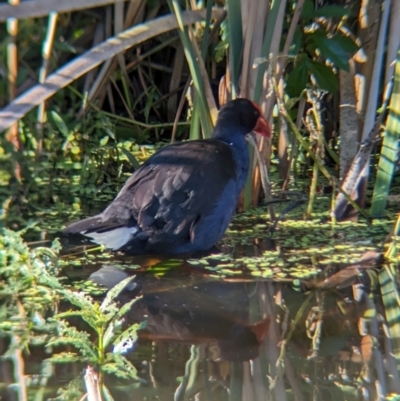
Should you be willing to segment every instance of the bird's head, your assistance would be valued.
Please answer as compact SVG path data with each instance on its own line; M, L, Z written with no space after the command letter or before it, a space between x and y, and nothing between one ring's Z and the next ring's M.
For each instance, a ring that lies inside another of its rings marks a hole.
M255 133L268 138L271 137L271 131L269 126L262 114L260 107L254 102L244 98L240 98L227 102L219 111L217 126L218 123L229 122L229 123L239 125L246 130L246 133L254 132Z

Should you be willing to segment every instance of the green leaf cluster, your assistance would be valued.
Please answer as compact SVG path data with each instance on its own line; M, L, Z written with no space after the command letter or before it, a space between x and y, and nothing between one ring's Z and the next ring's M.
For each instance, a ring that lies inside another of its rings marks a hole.
M24 348L28 343L45 341L46 335L52 328L46 320L46 313L55 305L59 298L56 289L61 287L57 279L52 275L57 273L57 257L59 246L56 241L51 248L42 248L30 249L21 237L22 232L15 232L2 228L0 234L0 336L19 336L18 347Z
M0 336L12 337L14 340L6 355L10 354L17 348L26 348L30 344L43 345L49 348L71 346L77 351L62 351L54 354L46 361L56 363L80 362L93 366L99 371L103 392L108 393L102 380L104 373L113 374L120 378L139 381L136 369L124 355L137 341L137 331L145 326L142 324L133 324L126 328L124 317L138 299L133 299L121 306L116 299L133 278L129 277L110 290L101 304L84 293L71 290L62 285L58 277L58 252L60 248L57 241L49 248L29 249L22 237L23 232L16 232L1 228L0 247ZM78 316L90 326L90 331L95 333L95 342L92 334L71 325L67 319ZM58 304L59 299L66 300L76 308L48 317Z
M57 363L81 362L95 367L100 375L101 383L104 387L102 379L104 373L114 374L120 378L138 380L136 368L121 354L128 350L137 341L137 331L145 326L138 324L131 325L127 328L123 328L125 315L139 298L134 299L126 303L121 307L116 299L134 277L129 277L110 290L101 304L97 303L89 296L83 293L78 293L68 289L60 289L59 294L77 308L55 315L51 320L58 325L58 334L49 342L49 346L72 346L76 351L61 352L53 355L50 360ZM77 316L85 321L95 333L96 340L94 342L87 332L79 330L68 323L66 319Z
M298 97L305 88L310 85L310 79L320 89L332 93L338 91L338 80L335 73L338 68L349 72L349 58L360 48L352 37L344 35L336 23L334 30L326 24L328 20L335 19L339 22L351 15L351 10L342 6L334 5L329 5L315 9L313 2L307 0L304 5L301 16L301 26L297 28L290 53L295 59L293 63L293 68L288 75L286 83L286 91L289 96L294 97Z

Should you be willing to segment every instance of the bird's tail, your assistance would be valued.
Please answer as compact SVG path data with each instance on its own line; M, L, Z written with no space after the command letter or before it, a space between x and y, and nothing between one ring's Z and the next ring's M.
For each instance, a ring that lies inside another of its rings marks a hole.
M102 220L101 215L96 215L91 217L75 222L67 226L62 232L65 235L73 235L80 234L85 235L86 232L95 231L104 227L104 223Z
M107 248L113 250L119 250L131 241L139 230L136 224L134 225L130 225L117 220L110 220L104 221L101 214L70 224L63 231L63 235L83 235L91 240L92 242L103 245Z

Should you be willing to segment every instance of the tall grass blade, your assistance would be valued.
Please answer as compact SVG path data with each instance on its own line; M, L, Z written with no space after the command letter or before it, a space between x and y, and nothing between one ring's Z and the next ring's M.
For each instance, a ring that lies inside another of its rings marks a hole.
M44 17L50 14L50 12L59 12L57 13L69 12L104 6L106 5L115 3L121 0L71 0L67 1L51 0L34 0L27 2L23 2L16 7L6 4L0 4L0 22L4 22L9 18L23 19L30 18ZM124 2L129 0L122 0Z
M381 83L381 78L384 60L383 58L385 50L386 37L389 18L390 4L389 0L383 3L383 11L380 24L378 40L376 49L374 52L375 55L373 73L372 71L371 85L369 89L367 108L365 112L365 118L362 136L362 140L366 140L374 126L376 111L378 107L378 95Z
M189 136L190 140L195 140L200 139L201 135L200 124L200 115L197 96L193 100L192 116L191 117L190 132Z
M204 61L205 59L202 55L197 45L193 31L189 28L190 37L192 38L191 42L193 46L193 50L194 50L197 63L201 76L201 81L203 84L204 89L205 97L204 101L208 109L213 125L217 124L216 123L218 112L213 92L212 90L208 72L207 72Z
M393 237L388 249L385 253L385 258L389 259L393 259L398 257L399 253L398 251L399 245L396 237L400 237L400 213L399 213L394 227L392 231Z
M394 275L395 271L388 266L384 266L379 273L380 291L381 289L382 298L384 306L384 313L385 313L389 331L393 353L399 366L400 363L400 316L398 312L400 307L400 296L398 288L396 284L396 280Z
M198 60L196 56L196 52L189 36L188 30L184 25L182 19L182 12L178 0L168 0L168 4L171 11L175 14L179 29L179 35L182 43L193 81L193 85L195 89L195 97L194 106L197 106L201 125L203 129L203 133L205 137L209 137L212 131L212 127L210 113L206 98L205 91L199 64L203 60Z
M264 192L265 198L269 204L268 208L271 220L274 221L276 217L274 209L272 202L272 198L270 186L269 176L268 169L262 155L259 151L257 146L257 142L253 135L249 135L248 140L253 146L253 150L252 159L255 155L258 163L261 181Z
M276 26L281 24L278 21L282 5L280 1L273 1L267 14L268 16L265 26L265 30L260 52L257 56L262 60L268 60L275 31ZM264 78L266 70L267 64L265 61L258 64L257 69L252 69L252 77L250 81L254 87L249 93L257 103L259 103L264 112L264 116L269 120L272 107L266 107L268 104L266 99L261 99L262 95L265 91ZM245 206L252 203L257 205L260 186L259 173L258 167L253 164L254 169L252 174L248 178L252 183L246 183L244 195L244 204ZM260 138L258 147L264 154L265 144L264 138ZM274 101L271 97L269 100ZM276 55L278 50L277 48Z
M46 37L43 43L42 53L43 61L41 68L39 72L39 83L43 83L47 77L50 66L49 64L54 42L56 32L58 13L54 12L49 13ZM44 114L44 109L43 112Z
M252 205L253 182L253 171L250 167L249 171L243 191L243 210L249 210ZM248 148L249 153L250 157L250 166L253 166L255 158L254 157L254 152L253 146L249 145Z
M17 89L18 61L17 36L18 36L18 20L15 18L9 18L7 21L7 32L9 35L7 47L8 90L9 94L9 101L13 101L16 97ZM19 151L21 146L18 131L18 124L13 124L7 133L6 138L12 145L12 153ZM12 160L13 168L12 168L14 176L20 183L21 179L21 167L16 157L13 157ZM13 8L18 6L19 0L10 0L10 7Z
M382 146L377 175L373 194L372 205L370 214L373 216L383 216L385 209L388 195L396 164L399 146L400 132L400 50L398 50L394 80L394 84L390 102L388 118Z
M260 57L268 60L273 36L276 23L279 11L280 5L280 0L273 0L270 11L268 16L268 20L266 26L262 49ZM262 93L263 87L263 79L268 63L264 62L258 65L257 77L254 94L254 101L259 102Z
M267 59L269 53L276 24L279 7L279 2L275 1L273 5L275 12L275 19L271 19L271 9L267 10L265 17L267 21L261 25L258 29L262 29L265 25L265 32L262 39L258 38L257 28L249 29L249 24L254 24L253 16L249 10L249 17L247 21L247 27L246 32L244 54L246 58L251 54L257 58ZM259 104L263 90L263 80L265 72L266 63L262 62L257 69L253 69L255 59L251 60L243 60L242 83L241 92L252 98ZM243 199L243 205L244 209L248 209L253 204L257 204L258 200L259 186L259 170L255 163L250 164L254 167L249 173L244 190ZM252 47L254 39L263 41L256 53L252 53L248 47L250 41ZM259 149L264 149L264 140L261 138L261 145L258 145ZM244 87L245 80L249 82L250 87ZM253 161L254 160L252 147L250 151ZM252 36L249 41L248 35ZM262 102L259 106L263 106ZM267 119L270 117L265 115Z
M201 53L202 57L205 62L206 59L207 51L209 38L209 34L211 22L211 17L213 2L212 0L205 0L206 4L206 10L205 25L203 39Z
M50 59L53 48L54 41L56 30L57 24L58 14L54 12L51 12L48 19L48 23L45 41L43 43L42 52L43 60L41 68L39 74L39 82L42 83L44 82L48 73L50 66ZM40 129L40 136L37 147L36 152L38 158L42 151L43 141L43 133L42 128L45 121L45 101L39 105L37 118Z
M241 4L241 0L227 0L228 21L229 37L229 63L231 71L232 93L232 99L236 98L238 91L238 86L240 71L240 67L242 56L243 41L242 24Z
M242 401L243 399L243 362L232 362L230 369L230 388L229 401Z

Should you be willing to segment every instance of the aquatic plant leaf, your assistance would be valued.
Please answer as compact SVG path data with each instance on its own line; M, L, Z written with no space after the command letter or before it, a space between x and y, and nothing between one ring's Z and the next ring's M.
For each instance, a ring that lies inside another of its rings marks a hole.
M80 375L70 381L67 385L63 387L58 389L58 397L53 401L66 401L79 400L82 396L85 390L83 387L83 381L81 375Z
M96 332L110 320L117 310L116 306L112 307L110 306L107 314L99 312L99 307L97 303L92 300L89 296L83 293L76 293L67 289L59 291L64 295L66 299L74 305L78 307L81 310L73 310L65 312L60 313L55 317L59 319L65 317L78 316L87 322Z
M142 296L140 296L126 303L121 307L119 309L115 317L115 319L119 319L123 318L124 315L131 310L132 306L141 299L142 299Z
M84 293L80 293L72 291L68 289L64 289L62 290L61 291L63 296L72 304L76 306L80 309L82 310L94 312L95 310L95 306L92 301L92 300L89 296Z
M126 313L130 311L133 305L139 298L130 301L126 303L120 308L115 310L112 315L112 321L108 325L103 336L103 345L106 349L108 346L115 338L120 332L121 327L125 320L123 317ZM121 336L123 333L119 335Z
M79 331L76 327L72 326L65 320L60 320L60 315L62 314L57 314L49 320L57 324L58 331L58 335L50 340L49 345L60 344L64 341L67 343L72 339L72 341L77 341L80 343L85 344L83 348L87 348L88 352L90 353L94 350L88 333L83 331Z
M123 354L133 349L136 343L138 338L137 331L144 328L147 324L144 322L140 324L133 324L127 329L117 337L113 344L113 353Z
M120 328L123 322L122 320L118 321L113 321L109 323L103 336L103 345L106 349L112 340L120 330Z
M341 46L340 39L338 41L336 35L328 37L326 33L318 30L307 35L307 40L312 42L320 51L322 55L325 59L329 60L337 67L346 71L349 71L349 56L345 49Z
M345 51L349 53L353 53L357 52L360 48L354 40L350 37L345 35L340 32L338 32L334 37L336 43L338 43Z
M53 110L48 113L48 115L49 119L55 124L58 129L63 135L66 139L69 135L69 130L63 119L61 117L56 111Z
M54 346L67 345L74 346L75 349L79 350L81 355L84 359L86 361L93 363L97 363L98 361L97 355L95 351L90 342L90 339L80 338L76 335L70 337L65 335L59 336L61 337L51 339L48 344L50 346ZM83 333L78 331L77 331L79 333Z
M108 373L114 374L118 377L126 379L140 380L137 374L137 371L133 364L122 355L117 353L108 353L107 356L106 363L103 365L102 370Z
M120 148L120 149L128 159L128 160L130 163L134 168L135 169L139 168L140 165L138 161L133 154L123 147Z
M45 360L55 363L66 363L81 362L85 362L85 358L75 353L71 352L62 352L53 355Z
M338 89L339 85L337 77L333 72L331 68L321 63L310 61L310 70L320 88L327 91L331 93L335 93Z
M298 97L307 85L309 78L310 69L309 64L307 58L309 57L305 56L300 58L300 59L297 63L294 68L290 73L286 82L286 91L289 96L294 97Z
M110 308L111 305L120 294L127 286L131 281L135 279L136 276L130 276L123 280L115 286L110 290L108 292L100 307L100 311L104 312L105 311Z

